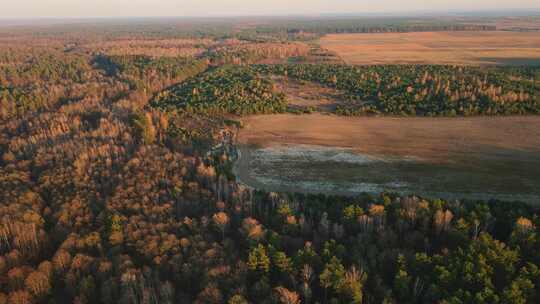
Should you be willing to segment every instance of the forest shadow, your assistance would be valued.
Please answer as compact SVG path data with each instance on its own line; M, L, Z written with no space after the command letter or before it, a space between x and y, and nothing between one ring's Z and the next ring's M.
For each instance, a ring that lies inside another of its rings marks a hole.
M413 161L406 159L394 158L390 161L379 160L355 164L336 161L318 161L308 155L300 157L292 151L289 156L281 150L279 157L264 159L255 156L258 148L254 146L243 146L244 154L239 167L243 168L237 173L242 181L253 187L273 191L320 193L353 196L363 192L372 193L383 191L418 194L449 199L500 199L540 204L540 152L483 145L474 149L481 152L471 155L449 156L448 161Z
M491 62L495 63L499 65L512 66L529 66L539 67L540 65L540 58L514 58L494 57L481 57L483 58L478 58L482 61L487 62Z

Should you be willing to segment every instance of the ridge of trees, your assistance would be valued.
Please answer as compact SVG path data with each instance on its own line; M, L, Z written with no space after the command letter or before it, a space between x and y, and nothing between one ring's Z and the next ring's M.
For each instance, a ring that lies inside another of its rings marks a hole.
M498 68L425 65L393 65L359 66L313 64L289 64L287 65L255 65L253 69L266 74L275 74L318 83L337 88L347 93L349 104L338 105L337 113L347 115L382 114L431 116L540 114L540 95L537 80L538 68Z

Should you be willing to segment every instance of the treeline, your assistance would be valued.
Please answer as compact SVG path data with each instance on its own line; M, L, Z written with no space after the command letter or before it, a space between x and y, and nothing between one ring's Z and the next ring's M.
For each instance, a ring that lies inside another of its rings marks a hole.
M350 103L338 106L337 113L347 115L382 114L431 116L540 114L540 96L536 78L538 71L533 68L488 68L449 66L411 65L348 66L341 65L258 65L253 67L262 73L275 74L320 83L345 91Z
M253 27L248 27L241 32L242 37L252 37L251 39L258 37L265 37L266 39L289 40L312 40L326 34L347 33L392 33L415 32L446 31L494 31L498 29L493 25L478 24L474 23L475 19L468 22L461 20L453 20L443 21L431 18L419 18L415 19L405 18L384 18L322 17L319 18L301 18L297 19L285 18Z
M236 64L248 64L259 63L262 61L267 60L280 62L287 61L288 58L292 57L307 56L310 52L310 47L303 43L281 43L259 42L257 43L242 43L220 47L213 48L206 55L210 60L213 65Z
M449 31L495 31L497 26L487 25L473 25L475 24L467 25L463 24L439 25L380 25L382 26L366 25L345 24L338 26L324 26L324 22L323 25L319 27L308 27L310 26L303 27L287 28L287 34L297 34L303 32L308 32L320 34L349 33L394 33L417 32Z
M286 110L287 106L284 95L276 91L272 82L267 78L262 77L249 67L239 66L224 66L210 71L157 94L151 102L152 107L163 109L180 109L189 112L215 114L224 113L230 113L240 115L282 112Z
M103 41L92 41L79 45L80 48L93 52L98 52L103 54L116 56L129 55L146 55L154 58L165 57L196 57L213 45L217 44L217 41L210 39L160 39L143 39L134 37L130 39L125 38Z

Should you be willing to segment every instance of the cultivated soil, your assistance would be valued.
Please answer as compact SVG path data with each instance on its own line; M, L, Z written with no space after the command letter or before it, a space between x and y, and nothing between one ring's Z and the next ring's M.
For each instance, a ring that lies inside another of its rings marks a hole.
M482 32L432 32L398 33L350 34L336 34L328 35L320 39L320 46L337 54L346 62L350 64L438 64L473 65L540 65L540 35L536 32L512 32L504 31Z
M273 191L319 192L341 194L356 194L363 192L391 191L447 198L464 198L518 200L540 204L540 117L529 116L515 117L423 118L363 117L351 118L320 114L304 115L283 114L246 117L238 138L241 155L236 167L237 174L242 182L252 186Z

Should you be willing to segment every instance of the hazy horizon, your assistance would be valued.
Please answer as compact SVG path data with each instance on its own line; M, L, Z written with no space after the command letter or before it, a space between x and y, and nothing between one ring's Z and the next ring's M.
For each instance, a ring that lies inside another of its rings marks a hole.
M462 12L540 9L540 2L533 0L521 0L518 7L515 1L501 0L477 0L473 2L466 0L447 1L443 0L410 0L405 4L398 0L369 0L360 2L353 0L297 0L293 1L277 0L265 4L244 0L228 0L222 1L200 0L162 0L158 1L144 0L96 0L92 1L74 0L20 0L5 3L0 14L0 18L5 19L81 18L142 17L221 17L244 16L270 16L348 14L366 15L371 14L404 14L428 12Z

